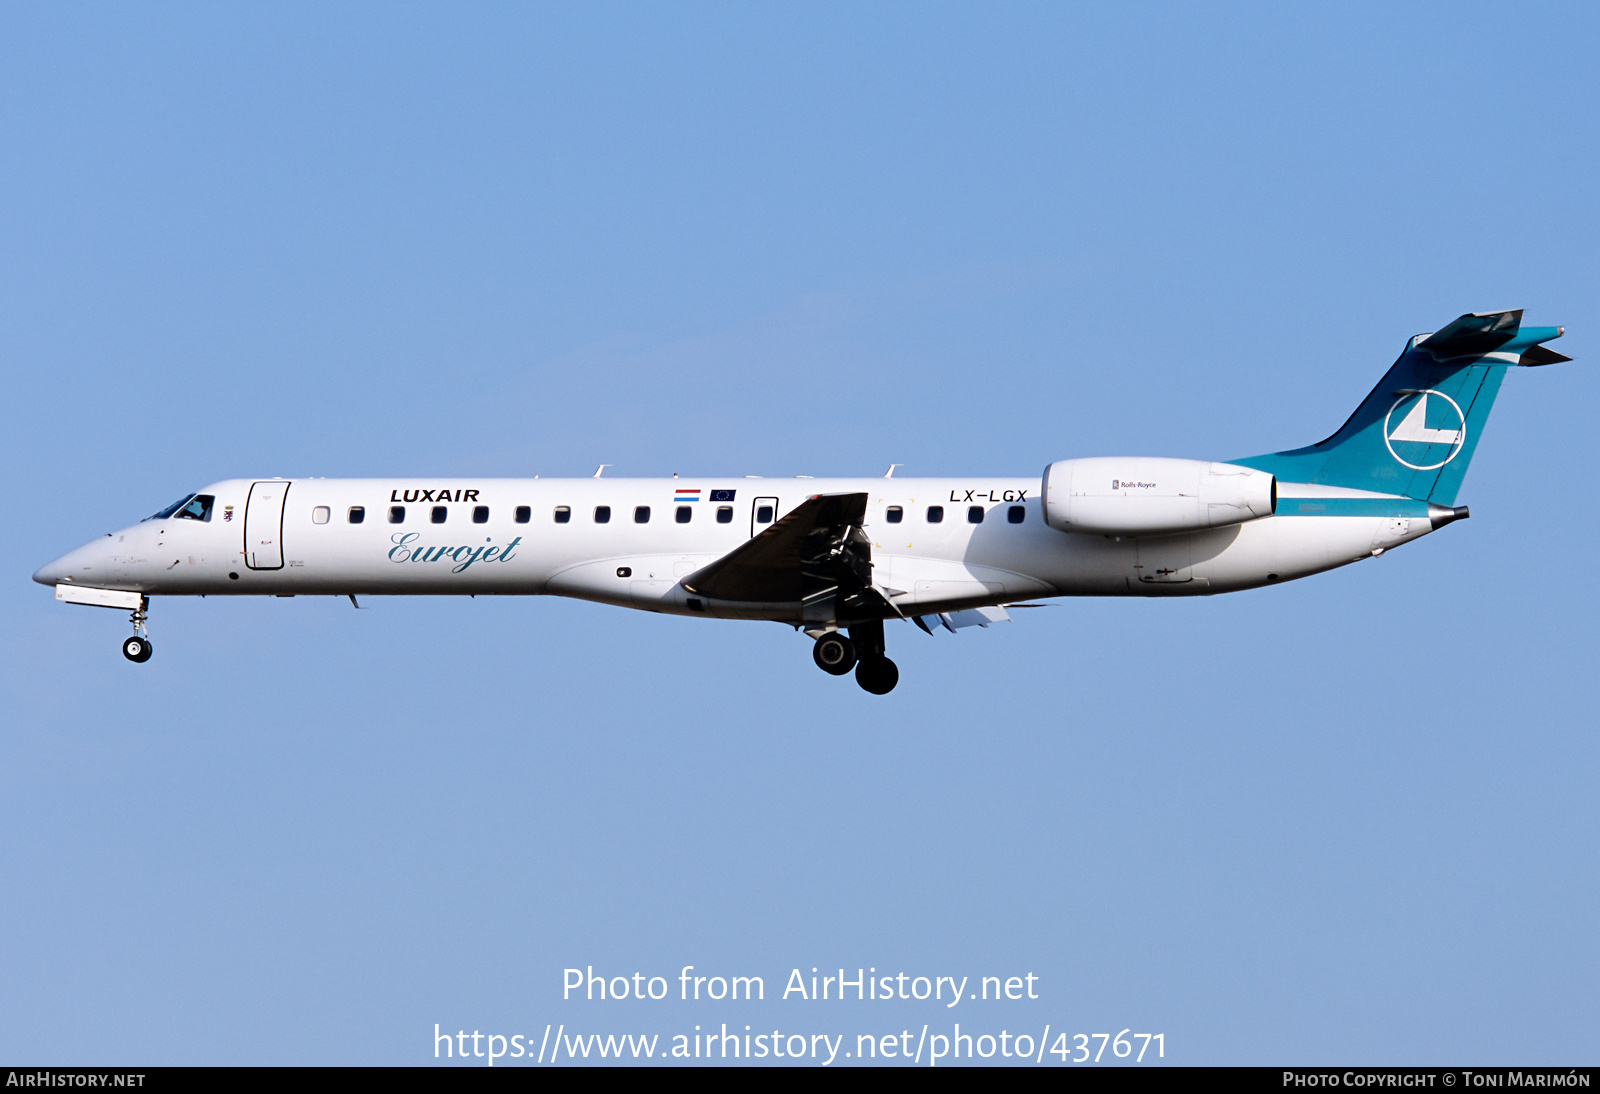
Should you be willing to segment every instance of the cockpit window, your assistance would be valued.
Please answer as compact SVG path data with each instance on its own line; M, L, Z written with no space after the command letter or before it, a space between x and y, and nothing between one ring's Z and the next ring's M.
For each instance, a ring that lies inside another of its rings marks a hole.
M177 518L204 521L210 521L215 496L196 494L173 515Z
M184 497L146 519L168 519L192 501L197 495L191 494Z

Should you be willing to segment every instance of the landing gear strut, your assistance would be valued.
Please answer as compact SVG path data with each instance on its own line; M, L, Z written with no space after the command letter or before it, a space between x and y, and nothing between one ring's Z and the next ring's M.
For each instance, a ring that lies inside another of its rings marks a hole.
M146 625L147 619L148 597L141 597L140 606L131 613L130 621L134 627L135 635L122 642L122 653L130 662L143 663L149 660L153 651L153 647L149 639Z

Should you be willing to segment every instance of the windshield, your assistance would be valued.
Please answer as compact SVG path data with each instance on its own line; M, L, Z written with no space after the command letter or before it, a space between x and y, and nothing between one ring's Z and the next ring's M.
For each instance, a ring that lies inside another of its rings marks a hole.
M196 494L173 515L177 518L204 521L209 521L214 500L214 496Z
M210 495L190 494L145 519L152 520L175 518L205 521L210 521L215 496Z
M187 505L197 495L189 494L146 519L167 519Z

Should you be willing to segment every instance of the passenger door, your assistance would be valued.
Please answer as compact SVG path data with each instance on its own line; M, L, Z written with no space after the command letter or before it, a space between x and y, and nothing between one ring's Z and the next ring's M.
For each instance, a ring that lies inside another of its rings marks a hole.
M285 481L254 482L247 499L244 526L244 550L246 567L255 570L274 570L283 568L284 563L282 535L285 500L290 483Z

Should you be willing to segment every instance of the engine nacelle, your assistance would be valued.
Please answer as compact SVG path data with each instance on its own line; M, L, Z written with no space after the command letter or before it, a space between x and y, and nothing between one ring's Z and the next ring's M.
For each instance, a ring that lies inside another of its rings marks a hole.
M1041 486L1046 523L1063 532L1121 536L1156 536L1237 524L1275 513L1277 494L1274 475L1234 464L1179 459L1104 457L1058 461L1046 467Z

